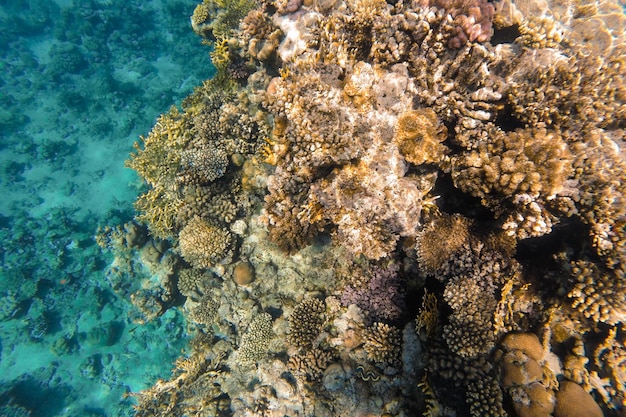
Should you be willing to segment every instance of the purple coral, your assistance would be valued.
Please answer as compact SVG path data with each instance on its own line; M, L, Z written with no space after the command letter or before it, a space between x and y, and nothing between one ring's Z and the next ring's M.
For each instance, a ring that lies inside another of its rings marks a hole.
M370 322L381 321L394 321L400 318L405 309L404 290L402 278L398 275L399 267L396 263L385 267L375 266L370 271L369 276L366 284L360 287L356 287L352 285L347 285L342 293L341 300L342 305L347 306L354 304L358 306L364 313Z

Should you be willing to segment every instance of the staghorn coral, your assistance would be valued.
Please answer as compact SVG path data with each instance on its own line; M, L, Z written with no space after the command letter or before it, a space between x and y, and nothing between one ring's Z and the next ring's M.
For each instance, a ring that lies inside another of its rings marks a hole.
M220 262L229 256L232 248L232 237L229 231L218 227L198 217L194 217L181 231L179 237L180 250L182 257L196 268L209 268Z
M221 358L217 357L206 359L203 351L196 351L189 358L182 357L178 359L171 379L167 381L160 380L151 387L145 390L129 394L137 399L137 403L134 407L136 416L140 417L157 416L180 416L185 415L198 417L208 414L218 415L228 411L230 407L229 397L223 395L221 388L216 379L221 374ZM193 403L184 400L199 395Z
M310 298L304 300L297 305L289 316L289 342L298 347L308 347L312 346L315 340L320 333L324 322L323 315L325 307L323 302L314 298Z

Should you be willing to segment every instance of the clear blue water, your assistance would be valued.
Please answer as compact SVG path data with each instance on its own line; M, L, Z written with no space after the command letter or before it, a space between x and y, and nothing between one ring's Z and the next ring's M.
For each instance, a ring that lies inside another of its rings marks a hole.
M146 388L160 378L169 378L171 365L186 343L184 319L175 310L144 326L137 326L128 317L133 312L127 301L115 294L106 280L104 269L111 261L96 244L93 237L99 225L122 223L133 218L132 204L141 185L132 171L122 166L136 139L149 131L157 116L178 102L213 71L207 51L190 29L189 18L197 2L193 1L72 0L40 1L0 0L0 240L0 415L63 416L132 416L132 400L123 398L124 393Z

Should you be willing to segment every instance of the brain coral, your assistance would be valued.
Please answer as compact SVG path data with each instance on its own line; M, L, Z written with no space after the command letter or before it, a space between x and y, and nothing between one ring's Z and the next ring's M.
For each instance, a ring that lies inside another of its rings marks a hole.
M197 268L208 268L218 263L228 256L232 243L232 237L229 231L213 225L198 217L194 217L181 231L179 237L180 252L185 260Z

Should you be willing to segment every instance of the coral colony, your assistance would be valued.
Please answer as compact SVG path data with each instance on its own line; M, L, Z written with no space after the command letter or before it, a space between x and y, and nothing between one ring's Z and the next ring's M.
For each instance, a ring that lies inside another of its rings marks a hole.
M126 163L146 181L147 190L136 199L137 222L101 230L98 241L117 255L109 277L117 283L140 264L151 271L151 278L129 296L140 312L136 321L146 322L175 307L184 311L194 336L168 381L159 380L148 390L134 393L137 416L553 416L622 416L626 407L626 158L625 17L619 4L611 1L413 0L204 0L190 17L193 29L209 46L218 75L199 86L181 105L163 114Z

